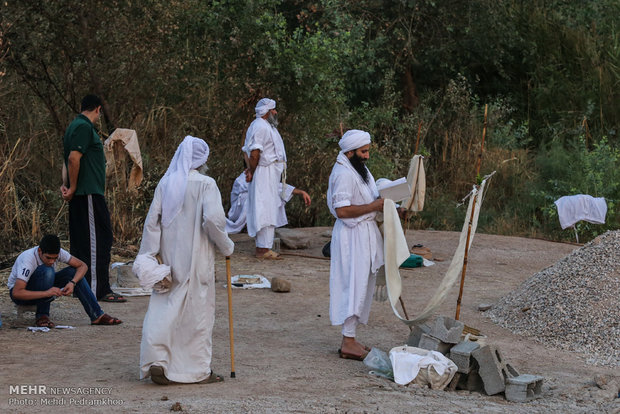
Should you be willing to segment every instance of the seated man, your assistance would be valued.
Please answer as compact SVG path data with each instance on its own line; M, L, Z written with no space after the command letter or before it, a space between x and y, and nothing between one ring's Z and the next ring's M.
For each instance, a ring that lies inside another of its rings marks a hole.
M56 297L74 295L78 297L90 319L92 325L116 325L123 322L103 312L98 303L90 287L83 278L88 268L84 262L72 256L65 250L60 248L60 239L55 235L45 235L40 241L39 246L26 250L19 255L13 267L7 283L11 299L18 305L37 305L36 326L52 328L56 325L49 319L50 304ZM67 263L67 267L57 272L55 270L58 262Z

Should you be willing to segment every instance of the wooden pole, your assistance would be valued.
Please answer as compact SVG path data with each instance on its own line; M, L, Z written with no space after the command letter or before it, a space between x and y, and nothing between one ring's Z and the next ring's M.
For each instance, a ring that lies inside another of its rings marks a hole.
M484 118L483 129L481 145L480 152L479 151L476 167L476 181L478 177L480 172L481 166L481 162L483 154L487 125L488 104L485 104L485 109Z
M478 194L476 193L473 197L472 208L469 220L468 227L464 257L461 279L460 284L459 295L457 301L455 319L459 320L460 313L460 309L462 298L467 265L468 261L468 256L469 244L471 235L471 231L473 220L477 199Z
M235 368L234 361L234 343L233 324L232 301L232 290L231 277L230 256L226 256L227 287L228 299L229 328L230 347L231 367L231 378L236 378Z

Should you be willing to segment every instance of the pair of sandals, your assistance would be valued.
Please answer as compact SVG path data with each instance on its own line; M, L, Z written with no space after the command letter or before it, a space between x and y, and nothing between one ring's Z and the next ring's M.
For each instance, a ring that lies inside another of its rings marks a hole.
M42 315L36 319L35 325L38 327L55 328L56 324L50 320L49 316L45 315Z
M156 365L152 365L149 370L150 375L153 382L159 385L165 385L182 384L177 382L169 380L166 376L163 367ZM220 382L224 381L223 377L214 373L212 370L209 376L203 380L199 381L193 384L208 384Z

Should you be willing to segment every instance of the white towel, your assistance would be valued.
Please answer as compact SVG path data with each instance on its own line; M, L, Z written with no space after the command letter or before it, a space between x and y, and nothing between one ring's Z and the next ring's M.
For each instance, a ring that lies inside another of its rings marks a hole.
M604 224L605 222L607 207L605 199L601 197L595 198L589 195L578 194L580 195L564 196L554 202L557 207L560 224L562 229L565 229L572 226L579 221L585 221L596 224Z

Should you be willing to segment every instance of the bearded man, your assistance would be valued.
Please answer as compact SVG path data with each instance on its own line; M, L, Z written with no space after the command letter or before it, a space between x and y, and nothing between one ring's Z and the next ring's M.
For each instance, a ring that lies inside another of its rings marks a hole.
M379 195L374 178L364 163L368 160L371 138L369 133L358 130L349 130L344 134L339 142L341 150L330 175L327 196L327 203L330 211L336 219L332 233L330 272L330 317L332 325L342 325L342 342L339 352L341 358L363 360L370 349L356 340L356 330L359 323L367 324L376 280L376 272L384 264L383 249L383 240L375 218L376 214L383 211L383 200Z
M136 267L145 257L157 262L155 258L160 255L163 265L170 266L168 280L163 279L155 284L143 325L140 353L140 379L150 376L155 384L166 385L172 383L209 383L223 381L223 377L216 375L211 369L212 345L212 335L215 313L215 294L214 265L216 248L225 256L231 255L235 246L225 231L226 220L219 190L214 179L201 173L209 155L209 147L203 139L187 136L177 149L168 169L158 185L146 219L139 253L134 264L134 270L141 281L151 276L140 272Z
M255 107L256 118L250 125L247 131L244 145L242 149L247 158L246 180L249 184L248 193L247 228L249 236L255 237L256 248L255 253L257 258L277 260L283 259L272 250L275 228L287 225L287 219L283 200L286 196L282 194L279 184L283 175L285 176L287 158L282 138L277 129L277 119L276 102L268 98L262 98ZM310 201L309 197L304 197L307 205Z

